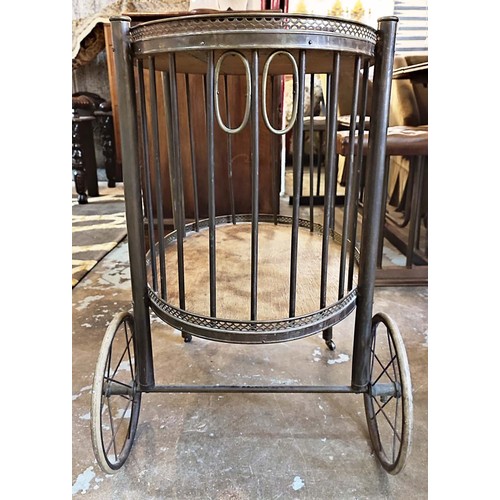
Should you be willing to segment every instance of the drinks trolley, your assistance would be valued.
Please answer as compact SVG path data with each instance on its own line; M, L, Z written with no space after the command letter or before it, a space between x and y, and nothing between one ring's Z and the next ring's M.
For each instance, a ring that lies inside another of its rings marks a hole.
M373 314L374 282L383 205L385 146L397 17L379 18L377 29L359 23L337 18L267 12L217 12L166 18L133 25L127 16L111 17L117 80L133 308L115 315L104 336L95 371L92 394L91 429L93 448L100 467L109 474L118 471L128 458L137 431L142 393L362 393L373 450L385 470L394 475L402 470L410 453L413 421L412 390L407 356L397 324L384 313ZM181 333L186 345L198 337L219 342L268 345L321 333L328 349L334 349L332 328L351 313L355 314L351 376L349 385L160 385L155 382L150 312ZM324 207L316 222L313 202L314 168L314 102L312 90L315 75L324 75L324 126L326 141L324 159ZM336 153L339 96L344 87L351 89L350 152L345 161L345 195L340 206L337 200L338 157ZM293 150L291 217L280 213L279 201L283 143L285 136L292 136ZM292 89L287 116L282 94L286 78ZM311 196L309 206L301 207L301 195L308 177ZM361 152L368 115L370 122L366 164ZM271 172L271 182L262 183L262 175ZM341 68L348 67L352 77L346 78ZM309 154L309 167L302 161ZM250 202L243 201L242 188Z

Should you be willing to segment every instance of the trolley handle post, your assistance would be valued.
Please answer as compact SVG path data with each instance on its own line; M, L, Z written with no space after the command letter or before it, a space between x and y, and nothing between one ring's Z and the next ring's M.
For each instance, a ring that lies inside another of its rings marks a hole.
M141 195L141 185L138 154L138 134L135 126L136 108L135 91L131 45L129 34L131 18L127 16L112 16L110 20L112 31L113 46L115 53L115 65L117 80L122 83L118 87L118 95L120 110L120 122L124 188L132 292L133 308L136 327L135 348L137 357L136 362L139 385L140 389L146 389L154 386L152 347L149 317L149 301L147 291L147 281Z
M365 390L369 382L372 313L375 277L379 239L380 218L383 214L383 192L385 157L393 64L395 48L395 42L398 18L393 16L379 18L376 45L372 111L370 117L371 123L368 147L366 189L364 204L359 269L357 308L354 334L351 384L355 390Z

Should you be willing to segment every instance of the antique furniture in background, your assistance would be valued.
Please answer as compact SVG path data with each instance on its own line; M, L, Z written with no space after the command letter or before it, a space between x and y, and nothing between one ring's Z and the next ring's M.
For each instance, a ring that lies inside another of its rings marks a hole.
M427 176L428 134L427 125L415 127L411 126L392 126L388 128L385 167L384 194L385 213L380 222L380 241L377 262L377 285L381 286L416 285L426 285L428 277L427 270L427 234L421 234L427 230L427 194L426 190ZM395 210L390 210L389 200L387 194L388 179L391 158L395 156L402 156L408 159L410 166L410 172L405 187L405 195L400 217ZM403 254L406 262L402 265L382 265L384 237L389 241ZM354 161L350 156L350 136L348 131L342 131L337 134L337 152L346 159L348 170L352 168L350 164ZM366 156L368 149L368 134L364 133L363 156ZM363 193L361 192L360 207L363 208ZM359 164L358 168L363 175L363 170Z
M93 131L93 125L95 118L92 114L93 104L90 100L84 97L73 97L72 101L72 164L73 176L79 204L84 204L88 203L88 196L97 196L99 195Z
M112 112L110 103L97 94L86 92L73 93L72 99L73 145L72 162L74 179L79 203L87 203L89 197L99 196L96 155L96 138L104 158L104 165L108 182L108 187L115 187L116 183L115 167L116 163Z

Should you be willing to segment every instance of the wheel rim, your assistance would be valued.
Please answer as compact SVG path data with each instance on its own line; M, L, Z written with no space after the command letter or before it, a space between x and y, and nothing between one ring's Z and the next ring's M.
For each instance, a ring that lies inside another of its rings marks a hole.
M141 399L141 392L137 389L136 362L134 342L134 322L131 313L121 313L115 317L108 327L104 336L95 371L92 395L91 420L92 442L96 458L101 468L108 473L115 473L124 464L131 450L137 426Z
M401 335L395 323L387 315L379 313L372 319L372 339L370 363L370 381L368 392L364 394L365 410L370 436L375 453L385 470L393 474L400 472L404 467L411 448L413 416L412 388L408 360Z

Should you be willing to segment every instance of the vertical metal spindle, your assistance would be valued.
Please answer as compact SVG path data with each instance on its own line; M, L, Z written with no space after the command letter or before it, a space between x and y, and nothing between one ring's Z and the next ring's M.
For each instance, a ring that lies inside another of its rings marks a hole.
M332 195L330 199L331 206L330 229L332 233L335 231L335 222L336 224L335 215L335 209L337 197L338 173L338 156L335 156L332 175L333 181L332 187L333 191Z
M232 164L233 160L232 147L232 134L226 134L227 138L227 162L229 191L230 203L230 207L233 225L236 223L235 214L235 201L234 194L233 173ZM228 86L228 75L224 75L224 82L225 94L226 106L227 124L228 128L231 128L231 116L229 103Z
M206 93L207 145L208 169L208 204L209 226L209 260L210 316L216 317L216 256L215 211L215 163L214 140L214 50L208 51L207 60Z
M272 133L271 142L272 174L271 181L273 218L274 224L277 225L277 219L279 208L279 184L277 181L280 171L281 160L280 155L280 146L282 139L281 135L273 134ZM279 100L281 93L281 77L271 76L272 102L272 110L273 122L275 125L282 116L280 110L281 106ZM262 81L262 85L266 85L267 82Z
M309 160L309 209L310 231L313 232L314 214L314 160L314 107L315 103L314 86L314 73L311 73L310 78L310 108L309 139L310 143ZM319 174L319 166L318 168L318 176Z
M394 17L385 17L378 20L378 35L375 50L375 68L373 82L373 98L367 161L366 191L364 202L357 299L353 348L351 385L354 390L366 390L370 376L369 369L371 353L373 305L379 232L378 223L382 214L382 205L384 174L384 165L393 65L396 34L398 19Z
M329 139L327 131L328 131L330 118L328 110L329 110L329 105L331 98L332 77L331 73L327 73L326 78L326 87L325 110L326 117L325 122L325 131L326 135L325 140L325 155L324 162L325 166L324 171L325 169L324 180L324 192L326 189L326 166L327 160L326 153L329 149ZM318 179L317 189L319 195L319 185L320 179Z
M316 194L319 198L320 194L321 174L322 154L322 150L324 135L324 131L319 129L318 134L318 152L317 163L318 169L316 183Z
M154 377L148 295L147 288L144 233L138 150L138 136L136 122L137 115L131 44L129 34L131 18L126 16L110 17L115 58L116 77L123 84L118 87L118 96L120 112L120 122L124 188L125 193L127 229L135 329L135 346L138 382L139 389L144 390L152 388L155 384Z
M296 301L297 267L298 247L299 209L300 204L301 182L303 151L303 129L304 109L303 109L305 89L305 62L306 54L304 50L299 51L298 90L298 105L297 116L294 128L293 175L293 197L292 220L291 254L290 277L289 310L289 317L295 317Z
M363 67L363 76L361 94L357 143L357 147L355 153L355 158L353 163L352 180L351 184L348 189L351 190L352 195L347 209L349 212L350 227L346 228L349 233L349 241L351 242L349 250L349 256L348 277L347 290L352 290L353 286L355 259L355 253L357 238L358 205L359 199L361 170L363 159L363 147L365 127L366 110L368 98L368 86L369 60L365 59Z
M335 210L337 199L338 178L339 162L339 158L336 152L336 142L337 126L336 124L334 131L333 141L335 145L335 149L333 169L332 178L332 187L333 191L332 195L330 199L331 208L330 227L331 233L335 232L336 219ZM337 118L338 113L334 116Z
M259 83L258 64L258 50L252 50L251 73L251 93L252 97L251 102L251 142L252 152L251 156L252 168L252 200L251 243L251 301L250 320L257 320L257 303L258 269L258 234L259 212L259 117L258 113L259 107L258 84Z
M330 228L332 213L332 205L331 200L333 193L333 184L336 180L334 175L336 151L337 114L338 106L339 68L340 59L339 52L333 53L333 68L330 77L330 85L328 98L327 141L327 148L325 162L325 188L324 209L321 264L320 289L320 308L324 308L326 303L328 268L328 260L330 233Z
M169 84L169 71L161 71L165 116L167 153L168 157L168 171L170 183L170 193L173 225L176 230L177 226L176 222L177 218L176 190L175 175L176 175L174 149L172 137L172 121L171 90Z
M154 220L152 194L150 161L149 154L149 143L145 96L144 72L143 59L138 59L138 69L139 101L141 119L142 147L144 163L144 180L146 200L145 206L147 211L148 231L151 260L152 286L154 291L158 292L158 285L155 238L154 231L155 231Z
M345 280L346 258L349 232L348 229L351 225L349 208L353 194L351 184L352 183L355 145L355 133L357 126L357 118L359 91L359 83L361 64L360 56L356 56L354 64L353 93L351 110L349 134L349 153L344 167L347 173L346 183L347 187L345 197L345 207L343 217L343 224L341 248L340 263L338 299L340 300L344 295L345 287Z
M175 206L175 220L177 251L179 304L180 309L185 309L185 291L184 268L184 233L185 229L184 212L183 180L180 147L179 118L176 65L174 53L168 53L168 83L164 77L165 110L166 110L168 128L170 129L169 142L170 154L172 163L169 163L169 168L174 197L172 201Z
M188 105L187 112L188 125L190 137L191 168L192 170L193 195L195 224L195 231L199 233L199 212L198 193L196 159L195 149L194 128L192 127L191 118L193 114L192 101L190 93L189 74L186 74L185 77L187 104Z
M167 299L166 267L165 258L164 231L163 204L160 159L159 139L157 94L156 81L155 64L154 57L149 56L148 61L150 96L150 112L152 129L153 151L156 180L157 225L158 227L159 252L160 270L160 278L161 298Z
M327 111L326 114L325 126L325 130L328 130L330 117L328 112L330 104L332 89L331 91L332 83L332 77L331 73L327 73L326 80L326 92L325 107ZM328 151L329 147L329 139L328 134L326 134L325 145L325 151ZM326 157L325 159L325 177L326 175Z

